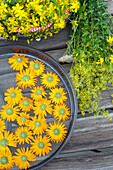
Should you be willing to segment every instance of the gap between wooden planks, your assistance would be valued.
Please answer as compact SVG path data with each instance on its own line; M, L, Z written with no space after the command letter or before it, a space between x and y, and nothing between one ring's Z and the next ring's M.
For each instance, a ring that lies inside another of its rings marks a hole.
M108 151L110 152L105 151L107 152L93 153L82 154L84 153L80 154L82 155L71 154L71 153L66 155L63 157L56 158L50 162L45 166L44 166L41 168L38 169L43 170L113 170L113 151Z

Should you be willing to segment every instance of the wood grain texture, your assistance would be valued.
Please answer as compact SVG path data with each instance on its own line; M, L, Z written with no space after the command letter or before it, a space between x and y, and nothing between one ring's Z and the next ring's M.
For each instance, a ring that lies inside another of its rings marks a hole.
M45 166L43 166L43 167L39 169L42 170L113 170L113 151L108 151L110 152L104 152L89 154L85 154L85 155L83 154L79 155L73 154L59 155L60 158L57 158L53 160Z
M66 48L62 48L64 49L52 50L44 52L49 55L55 59L57 62L59 58L62 57L66 50Z
M95 120L91 117L86 117L77 119L77 123L74 130L71 138L65 146L63 150L62 149L62 153L76 152L81 151L97 149L102 148L109 147L113 147L113 120L112 121L105 119L107 118L103 118L100 116L98 116ZM111 115L113 119L113 114L113 113L109 114Z

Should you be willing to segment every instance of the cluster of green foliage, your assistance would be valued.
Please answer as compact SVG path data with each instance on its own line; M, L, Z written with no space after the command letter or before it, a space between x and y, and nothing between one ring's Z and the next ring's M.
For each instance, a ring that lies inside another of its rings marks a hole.
M111 118L108 113L104 108L99 108L98 105L101 99L100 95L102 90L108 90L109 88L110 87L106 86L108 83L111 84L113 80L113 55L112 57L113 50L112 45L113 45L112 41L113 40L109 41L112 35L111 30L111 25L110 25L112 18L110 14L107 9L108 8L105 1L103 0L89 0L91 1L85 0L83 1L81 0L81 7L79 10L77 14L73 14L71 19L72 29L71 34L71 38L67 43L68 46L65 54L69 54L68 55L72 54L75 61L72 65L72 67L70 71L70 76L74 85L76 93L77 93L77 97L79 100L79 107L81 111L81 112L84 116L86 109L90 113L95 112L95 117L99 115L101 112L101 115L110 119L112 119Z

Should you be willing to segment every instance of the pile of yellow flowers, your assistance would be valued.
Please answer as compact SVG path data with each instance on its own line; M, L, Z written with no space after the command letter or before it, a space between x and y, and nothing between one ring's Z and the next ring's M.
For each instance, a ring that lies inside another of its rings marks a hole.
M17 39L16 34L18 33L30 38L32 40L35 36L35 38L39 38L43 35L46 39L48 35L51 36L55 33L56 33L61 29L65 27L65 21L68 17L70 14L70 12L77 12L80 6L80 2L77 0L65 0L67 1L61 0L54 0L56 1L48 0L15 0L17 1L11 0L0 0L0 37L2 36L6 38L9 38L14 40Z
M16 53L7 60L10 65L12 69L16 71L16 75L15 80L17 82L15 87L11 87L4 93L4 97L5 103L0 111L1 118L0 119L0 169L8 169L13 168L14 164L20 168L20 169L24 168L25 170L31 166L31 162L34 162L38 160L38 157L47 156L52 151L54 146L58 146L57 143L62 142L66 137L68 131L66 121L70 119L71 113L68 102L68 94L66 89L64 86L60 86L61 79L58 74L54 72L46 69L49 68L43 62L38 59L34 60L29 60L25 55ZM12 133L6 129L5 124L6 121L11 122L16 122L17 126L16 130ZM29 93L23 93L23 89L29 89ZM47 120L51 117L51 121ZM12 153L12 147L14 148Z

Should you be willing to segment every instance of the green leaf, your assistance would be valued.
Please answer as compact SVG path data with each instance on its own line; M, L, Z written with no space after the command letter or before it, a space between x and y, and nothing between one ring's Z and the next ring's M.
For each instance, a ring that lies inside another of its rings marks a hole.
M85 5L81 6L78 12L80 15L84 10L85 12L85 10L87 6L87 2Z

